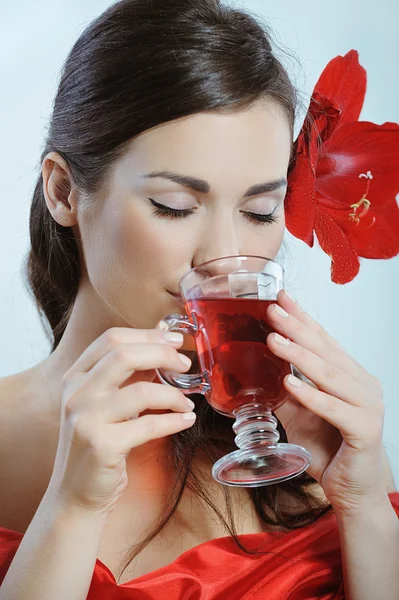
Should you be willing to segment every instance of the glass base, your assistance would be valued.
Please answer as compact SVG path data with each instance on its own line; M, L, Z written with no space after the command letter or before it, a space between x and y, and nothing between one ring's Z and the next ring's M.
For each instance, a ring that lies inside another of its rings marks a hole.
M218 460L213 466L212 475L215 480L225 485L241 487L259 487L273 484L296 477L306 470L311 465L311 454L302 446L286 443L279 443L263 448L259 447L245 450L241 449L234 451Z

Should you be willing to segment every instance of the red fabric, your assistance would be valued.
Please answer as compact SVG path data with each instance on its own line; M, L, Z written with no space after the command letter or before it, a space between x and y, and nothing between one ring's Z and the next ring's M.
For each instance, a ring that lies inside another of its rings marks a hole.
M218 538L201 544L185 552L171 564L118 586L112 574L104 564L97 559L87 600L157 600L161 598L172 600L340 600L345 598L343 590L339 538L334 512L329 512L309 526L286 533L258 533L239 536L247 548L267 550L272 554L255 558L242 552L230 537ZM0 527L0 583L2 582L23 536L17 532ZM393 507L399 516L399 492L389 494Z

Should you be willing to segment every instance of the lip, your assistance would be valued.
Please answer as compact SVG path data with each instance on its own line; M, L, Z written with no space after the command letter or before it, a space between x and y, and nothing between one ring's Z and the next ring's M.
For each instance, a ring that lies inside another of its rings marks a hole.
M180 294L176 294L172 292L168 291L169 294L182 306L184 306L184 302L182 296Z

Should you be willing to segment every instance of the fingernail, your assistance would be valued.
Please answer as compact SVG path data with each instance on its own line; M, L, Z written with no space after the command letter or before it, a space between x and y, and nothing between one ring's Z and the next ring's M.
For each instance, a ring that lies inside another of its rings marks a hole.
M288 384L292 386L292 387L299 388L302 386L302 381L299 380L299 379L292 375L288 375L287 382L288 380Z
M274 304L274 309L276 313L282 317L286 318L289 316L287 312L281 307L277 304Z
M165 340L170 343L174 343L179 344L183 342L183 336L181 333L175 332L166 332L164 335Z
M182 413L182 418L185 420L195 420L196 418L196 413L192 412L187 412L189 413Z
M194 402L187 398L187 403L190 409L191 407L191 409L195 408L195 406Z
M294 303L297 303L297 300L293 297L291 293L290 293L286 290L284 290L286 295L287 295L290 300Z
M286 346L290 343L288 339L285 338L277 333L274 333L274 340L277 344Z
M183 354L179 353L179 357L184 366L189 367L190 367L192 363L190 359L186 356Z

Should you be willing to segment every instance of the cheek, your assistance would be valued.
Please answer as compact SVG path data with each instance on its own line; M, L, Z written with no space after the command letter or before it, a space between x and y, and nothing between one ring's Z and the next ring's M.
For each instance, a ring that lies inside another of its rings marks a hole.
M91 284L99 296L109 304L116 312L133 325L147 327L152 326L157 316L152 314L169 284L175 273L179 271L177 267L179 250L170 238L165 237L154 219L144 214L131 202L126 201L123 207L104 208L100 215L82 228L87 269Z
M264 256L273 259L275 259L281 247L285 232L285 225L284 212L278 212L278 222L273 224L254 227L255 231L249 231L247 226L245 232L245 239L241 245L244 254L250 254Z
M275 258L280 250L284 238L285 230L285 225L284 210L282 210L279 215L279 221L275 224L275 228L276 228L271 236L270 242L271 248L270 252L271 254L271 258Z
M119 213L116 218L108 220L106 230L106 237L109 249L109 260L113 263L116 277L120 280L134 282L135 286L144 291L148 287L155 284L159 278L165 277L165 269L169 254L173 251L173 243L161 235L153 220L146 215L141 215L139 211L130 209ZM127 286L131 289L131 283Z
M157 235L150 221L131 211L131 214L121 214L117 220L112 225L109 231L109 235L110 247L114 250L115 258L119 258L119 264L123 270L128 269L137 274L144 270L147 270L151 264L155 264L162 254L161 253L166 245L163 239Z

